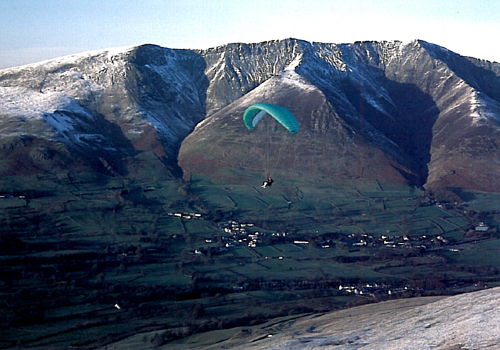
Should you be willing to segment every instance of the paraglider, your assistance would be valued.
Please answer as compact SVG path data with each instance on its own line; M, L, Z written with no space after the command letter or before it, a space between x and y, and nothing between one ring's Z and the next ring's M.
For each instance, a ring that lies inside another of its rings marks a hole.
M267 176L267 178L263 183L262 188L270 187L274 181L271 177L272 176Z
M249 130L253 130L266 115L268 115L273 118L284 128L288 131L288 134L295 134L299 129L298 123L294 115L286 108L282 106L262 103L257 103L248 107L243 114L243 121ZM265 166L266 178L261 187L264 188L270 187L274 181L270 175L270 167L269 163L270 153L276 152L276 150L272 148L269 133L269 126L265 132L260 132L260 137L268 146L265 151ZM277 156L276 163L278 162L284 145L281 145Z
M299 127L298 123L296 119L292 113L286 108L281 106L261 103L257 103L248 107L244 113L243 120L248 129L252 130L266 114L268 114L278 121L284 127L292 134L294 134L298 131Z

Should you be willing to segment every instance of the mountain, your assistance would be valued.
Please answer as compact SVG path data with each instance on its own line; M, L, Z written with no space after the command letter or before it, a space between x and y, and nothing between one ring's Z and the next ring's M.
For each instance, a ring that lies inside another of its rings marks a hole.
M499 169L500 64L462 57L443 48L423 41L403 42L361 42L341 45L303 42L298 39L250 45L235 44L201 52L207 59L207 77L214 88L208 91L207 118L182 142L178 161L186 174L212 173L224 178L223 170L228 167L241 168L251 171L268 170L268 164L261 166L262 158L275 157L275 171L310 176L314 174L344 178L376 178L425 186L429 188L455 187L493 191L500 191L496 174ZM291 110L298 119L301 129L293 138L285 134L273 134L274 139L270 141L246 130L239 120L246 107L256 102L281 104ZM224 94L224 104L214 102L221 101L220 92ZM281 150L282 144L288 144L285 151Z
M95 171L115 175L129 175L134 173L134 168L148 166L161 167L163 172L173 175L179 174L175 156L179 143L205 115L202 82L197 80L203 80L203 61L198 54L188 51L176 51L149 45L122 49L99 51L70 56L26 66L0 71L0 121L2 146L0 150L1 174L37 173L57 169L64 171Z
M112 175L131 176L151 167L153 173L189 179L196 174L221 181L241 181L247 175L269 172L284 177L374 178L434 188L451 187L500 192L500 180L496 175L500 169L500 64L464 57L438 46L423 41L401 42L358 42L351 44L327 44L288 39L254 44L230 44L206 50L174 50L151 45L90 52L0 71L0 174L5 175L51 171L95 171ZM296 135L287 135L266 120L268 130L247 131L241 120L242 112L254 102L281 104L291 110L299 121L300 129ZM235 169L241 174L234 178Z

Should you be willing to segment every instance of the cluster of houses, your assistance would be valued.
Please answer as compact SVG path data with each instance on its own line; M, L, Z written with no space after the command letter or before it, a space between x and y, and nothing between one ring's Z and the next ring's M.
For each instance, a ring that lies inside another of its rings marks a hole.
M279 232L269 233L262 232L252 229L255 225L251 223L241 223L237 221L229 220L230 221L218 223L218 227L222 230L222 235L215 234L205 237L204 241L209 244L218 243L220 248L224 248L226 249L241 246L246 246L252 248L266 244L265 239L271 239L272 242L280 241L285 243L285 239L288 235L288 233L277 233ZM195 249L195 254L201 254L208 249ZM221 251L217 249L217 253L221 254ZM310 243L301 241L299 243Z
M255 225L251 223L242 223L232 220L227 221L229 222L219 223L219 227L226 235L222 237L224 244L226 248L234 247L244 245L254 248L259 244L261 244L263 239L266 235L265 233L253 230L248 230Z
M475 231L481 232L485 232L489 230L489 226L482 222L480 224L475 227Z
M171 212L167 213L167 216L174 217L176 217L189 220L196 219L203 219L203 218L202 214L198 213L174 213Z
M434 237L430 237L426 235L422 235L415 237L410 237L406 235L400 236L381 235L380 237L374 237L368 234L350 234L348 236L353 247L354 246L380 247L382 246L394 248L400 247L409 248L426 248L438 244L442 245L449 242L441 236Z
M430 236L423 234L418 236L398 235L392 236L387 234L376 237L366 233L358 234L353 234L337 236L336 239L325 239L319 242L314 242L309 238L305 238L291 237L287 232L277 232L269 233L258 231L252 223L242 223L234 220L230 220L225 222L221 222L217 225L223 234L205 238L205 243L210 243L221 242L224 248L230 248L240 246L246 246L252 248L262 245L273 244L277 242L284 243L292 243L298 245L305 245L313 243L322 248L331 248L337 245L361 247L381 247L415 249L427 249L438 246L445 246L450 242L441 235L435 236ZM203 219L202 214L194 213L168 213L169 216L187 219ZM486 225L482 223L475 228L476 231L485 231L490 228Z
M239 292L247 290L279 290L292 289L299 290L303 289L332 288L338 288L339 292L348 295L355 295L371 297L377 296L380 297L401 295L415 290L414 288L406 285L400 286L392 285L384 283L364 283L362 282L350 284L346 283L337 286L336 282L321 280L288 280L257 280L249 281L233 286L234 292Z
M228 248L243 246L254 248L260 245L273 244L277 242L284 243L290 243L298 245L307 245L313 242L307 238L291 237L287 232L279 232L267 233L256 230L253 223L242 223L232 220L217 224L224 235L219 237L214 236L205 238L205 243L216 243L220 238L223 247ZM405 235L401 236L397 236L383 235L379 237L375 237L369 234L364 233L362 234L352 234L334 239L325 239L319 242L314 242L317 246L325 249L335 247L336 245L365 247L381 247L421 249L426 249L436 246L443 246L449 242L444 237L440 235L433 237L425 235L410 237ZM181 217L187 219L194 219L201 218L201 214L185 213L172 213L171 216Z
M349 294L362 295L367 295L369 296L385 294L388 295L396 295L405 293L410 292L413 288L406 286L397 287L385 284L373 283L358 283L360 284L346 285L339 285L339 291Z
M401 236L395 236L383 235L377 238L365 233L363 234L352 234L336 240L326 239L316 243L323 249L334 247L337 244L356 246L379 247L383 246L394 248L400 247L407 248L425 249L437 245L441 246L445 245L449 242L441 235L434 237L423 235L411 237L405 235ZM265 245L264 237L270 238L266 241L275 243L277 241L291 243L298 245L306 245L312 243L309 239L290 237L288 233L284 232L265 233L250 229L255 225L250 223L242 223L232 220L223 223L219 223L219 227L225 234L222 238L224 247L229 248L239 246L247 246L253 248L259 245ZM206 238L205 243L213 243L213 238Z
M409 236L405 235L399 236L395 236L383 235L378 238L368 234L350 234L348 237L352 246L359 246L378 247L382 246L394 248L400 247L414 249L426 249L431 247L448 245L449 241L441 235L433 236L422 234L418 236ZM481 223L475 227L475 232L486 232L491 228L483 223Z
M29 199L24 195L1 194L0 194L0 208L13 208L26 206L28 205Z
M13 198L26 199L26 196L24 195L19 195L15 196L11 194L0 194L0 199L6 199Z

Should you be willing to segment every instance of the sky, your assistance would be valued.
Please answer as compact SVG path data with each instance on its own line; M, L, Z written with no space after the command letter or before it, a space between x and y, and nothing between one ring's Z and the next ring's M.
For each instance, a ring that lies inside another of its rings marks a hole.
M150 43L170 48L204 49L235 42L253 43L269 40L295 38L313 42L342 43L370 40L403 40L421 39L444 47L461 55L500 62L500 1L492 0L271 0L0 0L0 69L41 61L47 59L85 51Z

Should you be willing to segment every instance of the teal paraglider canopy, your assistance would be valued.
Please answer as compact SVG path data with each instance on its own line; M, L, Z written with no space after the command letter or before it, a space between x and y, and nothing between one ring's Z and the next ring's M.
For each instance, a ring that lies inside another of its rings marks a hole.
M245 124L248 129L252 130L263 117L268 114L278 121L282 125L291 133L294 134L298 131L299 127L298 123L296 119L292 113L286 108L281 106L269 104L260 103L256 103L248 107L244 113L243 120Z

